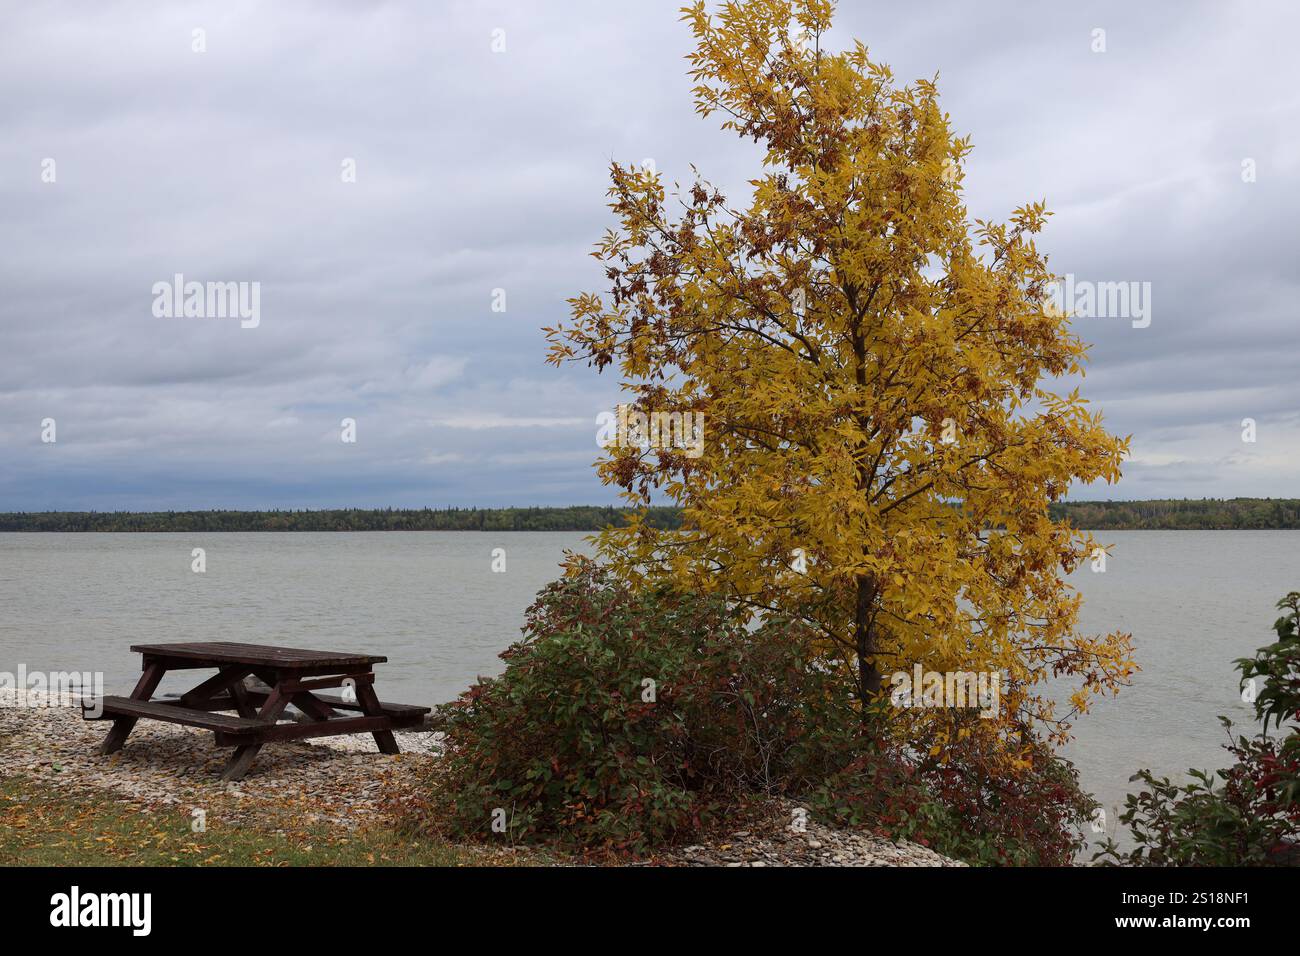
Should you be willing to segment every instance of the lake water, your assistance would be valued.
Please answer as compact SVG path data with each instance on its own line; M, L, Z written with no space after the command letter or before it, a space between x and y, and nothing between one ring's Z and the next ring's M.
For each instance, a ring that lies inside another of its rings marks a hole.
M134 643L222 640L373 651L390 659L376 670L380 697L408 703L437 703L452 699L479 675L500 672L498 653L519 636L524 610L542 585L556 577L564 549L584 550L585 535L577 533L398 532L394 533L0 534L0 669L103 671L109 693L128 693L139 673L139 658L127 649ZM1086 597L1081 624L1088 633L1118 629L1133 632L1141 671L1119 698L1102 701L1076 725L1076 739L1065 752L1079 768L1083 784L1104 803L1111 826L1137 767L1178 775L1190 766L1210 768L1224 764L1219 713L1248 723L1251 709L1240 700L1231 661L1270 641L1277 598L1300 586L1300 532L1098 532L1098 540L1113 545L1104 574L1083 568L1070 579ZM206 549L206 574L191 572L192 548ZM183 674L165 680L159 692L185 690ZM495 548L505 549L505 573L493 572Z

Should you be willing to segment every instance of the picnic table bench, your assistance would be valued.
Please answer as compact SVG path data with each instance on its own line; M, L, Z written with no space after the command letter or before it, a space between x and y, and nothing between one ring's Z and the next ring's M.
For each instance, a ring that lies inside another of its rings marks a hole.
M380 702L373 687L373 665L388 661L382 656L227 642L133 645L130 651L142 654L142 675L129 697L109 696L83 703L83 718L114 721L99 751L106 755L120 750L139 718L152 719L213 730L217 746L235 748L220 778L230 781L242 779L265 743L371 731L382 754L400 753L392 731L420 725L431 707ZM175 699L150 699L168 670L214 669L218 672ZM282 713L291 703L307 718L301 722L279 724ZM245 684L248 677L260 678L269 691L252 690ZM338 697L316 693L323 688L342 688L351 692Z

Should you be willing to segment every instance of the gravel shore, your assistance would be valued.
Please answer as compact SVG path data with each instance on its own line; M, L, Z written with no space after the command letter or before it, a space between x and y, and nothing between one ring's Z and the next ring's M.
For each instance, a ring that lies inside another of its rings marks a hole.
M14 691L0 691L0 776L20 774L39 781L81 791L105 791L140 807L179 806L210 810L218 806L224 817L238 819L264 811L300 808L307 818L350 828L380 817L384 804L416 785L438 749L442 735L425 732L396 732L403 754L392 756L380 754L370 733L266 745L244 780L226 784L218 779L231 750L215 747L211 731L148 720L139 720L121 752L105 757L97 752L111 722L84 720L77 706L31 706L36 697L29 693L27 706L16 706Z
M217 779L231 751L215 747L210 731L141 719L122 750L105 758L96 752L110 725L107 721L85 721L76 705L33 706L33 694L22 707L13 691L0 691L0 777L18 775L70 790L108 794L146 813L164 807L202 810L232 822L288 811L305 820L352 828L381 819L405 793L416 793L440 751L442 734L428 731L395 733L403 754L391 756L379 754L370 733L266 745L243 781L226 784ZM924 847L821 826L792 805L723 839L658 854L652 863L671 866L964 866Z
M895 842L858 831L835 829L818 824L797 813L798 807L788 804L783 811L760 824L736 831L727 838L705 845L689 846L657 858L657 862L683 866L767 867L784 866L807 867L853 867L876 866L898 867L967 866L915 843Z

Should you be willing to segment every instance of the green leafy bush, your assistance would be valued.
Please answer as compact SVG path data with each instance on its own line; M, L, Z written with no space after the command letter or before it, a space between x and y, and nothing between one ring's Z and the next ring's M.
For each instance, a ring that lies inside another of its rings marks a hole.
M1131 779L1144 783L1147 789L1127 796L1125 810L1120 819L1133 836L1134 848L1124 851L1108 839L1095 856L1101 862L1126 865L1169 866L1293 865L1300 861L1300 663L1300 593L1292 592L1277 605L1287 612L1273 624L1279 641L1259 649L1254 657L1236 660L1243 687L1259 688L1252 701L1262 730L1255 737L1233 736L1231 720L1219 717L1230 737L1226 748L1234 759L1229 767L1213 772L1190 770L1191 782L1180 785L1143 769ZM1268 735L1269 722L1285 734L1280 740Z
M666 591L633 592L592 564L547 587L528 611L525 638L502 654L507 666L502 676L482 680L438 714L447 732L447 753L433 779L424 821L454 836L522 842L546 841L577 849L640 854L676 842L698 839L702 832L778 795L798 800L819 818L914 840L973 862L1067 862L1077 837L1069 832L1091 809L1068 768L1043 749L1032 770L1019 781L989 780L970 741L957 745L946 762L916 756L929 751L930 741L901 743L880 735L889 720L863 721L850 680L818 662L810 633L801 625L774 618L752 630L717 600Z
M445 776L437 785L437 804L454 832L491 837L494 819L512 840L547 838L575 846L642 852L694 833L749 795L774 792L795 775L804 731L816 723L832 696L832 677L811 665L807 632L789 622L773 622L751 632L720 602L662 591L638 593L613 585L602 570L592 567L548 586L528 612L525 638L501 655L508 665L502 676L483 680L441 711L448 737Z

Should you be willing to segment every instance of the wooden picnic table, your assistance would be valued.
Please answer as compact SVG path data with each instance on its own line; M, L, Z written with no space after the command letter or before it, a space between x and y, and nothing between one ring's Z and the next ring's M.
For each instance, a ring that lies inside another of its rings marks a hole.
M113 719L113 725L100 748L101 755L119 751L140 717L214 730L217 745L235 748L220 778L239 781L246 773L265 743L371 731L382 754L400 753L392 731L419 725L430 707L379 702L374 689L373 665L388 661L382 656L227 642L132 645L131 650L142 655L142 675L129 697L109 696L84 705L83 716L88 720ZM150 699L168 670L214 669L218 672L176 699ZM292 704L307 717L304 722L277 723L287 705ZM252 690L244 683L249 676L259 678L270 691ZM316 693L324 688L341 688L353 692L340 697ZM225 715L220 711L234 711L238 716ZM338 712L360 712L353 717Z

